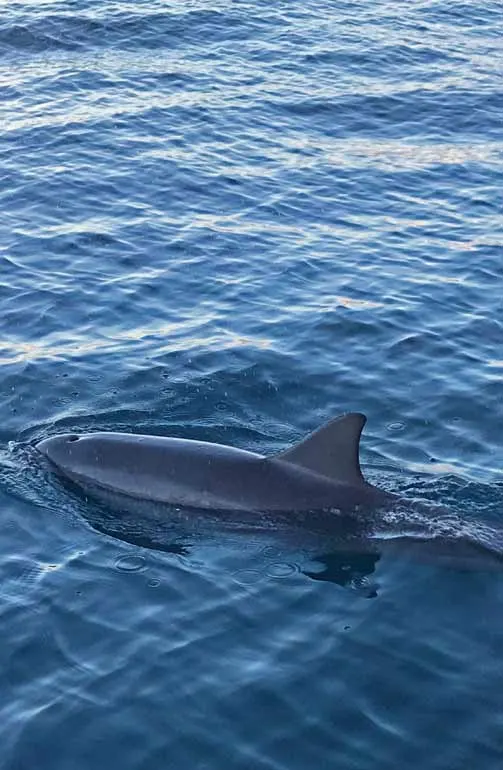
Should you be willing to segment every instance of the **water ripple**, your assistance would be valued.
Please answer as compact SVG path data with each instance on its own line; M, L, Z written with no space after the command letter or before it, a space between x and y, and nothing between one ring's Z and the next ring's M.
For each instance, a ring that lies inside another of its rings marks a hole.
M0 494L2 525L0 612L3 622L0 719L4 767L159 767L193 767L272 768L341 767L501 768L500 585L497 573L449 570L373 553L313 553L313 541L288 540L279 523L261 539L193 524L188 541L173 537L173 522L113 514L60 485L32 447L37 440L64 431L129 430L223 442L272 455L342 410L363 410L369 417L362 445L362 466L373 483L452 512L430 524L489 549L499 543L501 523L502 217L501 192L502 16L497 2L420 0L404 4L355 0L266 3L262 0L114 2L3 2L0 20L0 306ZM408 517L380 521L390 536L415 529Z

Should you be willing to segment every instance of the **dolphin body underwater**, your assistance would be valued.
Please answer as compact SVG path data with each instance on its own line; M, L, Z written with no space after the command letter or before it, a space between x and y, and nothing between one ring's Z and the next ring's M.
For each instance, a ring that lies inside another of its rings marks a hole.
M56 435L35 444L61 475L92 496L109 504L116 500L120 509L135 511L137 504L198 510L227 525L232 521L245 529L254 527L281 528L295 520L298 534L315 535L319 543L327 542L327 552L338 550L359 553L403 552L415 559L438 562L461 569L503 569L503 549L494 547L499 539L491 526L464 521L441 508L406 499L371 485L362 476L359 460L359 444L366 417L359 413L349 413L333 419L287 450L268 456L220 444L177 438L110 432Z

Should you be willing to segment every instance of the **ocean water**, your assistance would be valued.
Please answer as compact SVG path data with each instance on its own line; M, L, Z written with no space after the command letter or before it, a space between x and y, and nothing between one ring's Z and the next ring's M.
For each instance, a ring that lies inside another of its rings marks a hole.
M107 768L272 770L357 769L501 770L503 759L503 575L481 563L471 570L399 556L328 555L323 574L308 548L284 540L281 521L265 540L194 530L188 543L170 540L162 525L108 510L63 487L32 450L36 441L62 431L121 430L200 438L269 453L281 450L338 413L358 409L369 417L361 447L365 474L379 486L450 508L456 525L491 545L503 532L502 428L503 424L503 17L497 1L428 0L359 2L231 0L120 2L24 0L0 5L0 499L2 522L0 549L0 725L2 770Z

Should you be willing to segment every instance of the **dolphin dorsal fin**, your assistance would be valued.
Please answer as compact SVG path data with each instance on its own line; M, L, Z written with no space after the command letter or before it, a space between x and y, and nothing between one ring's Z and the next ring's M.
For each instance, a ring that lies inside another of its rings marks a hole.
M366 422L366 417L359 413L348 413L330 421L309 435L303 440L289 449L276 455L275 458L307 469L336 481L345 483L358 484L364 483L364 478L361 472L359 462L359 443L362 430Z

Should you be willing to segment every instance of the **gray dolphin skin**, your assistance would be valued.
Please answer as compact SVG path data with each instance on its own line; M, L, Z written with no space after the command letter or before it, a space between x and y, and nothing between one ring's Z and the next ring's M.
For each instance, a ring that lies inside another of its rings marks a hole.
M108 432L84 434L64 434L46 439L37 444L37 448L53 463L61 474L84 487L92 486L141 500L206 509L278 511L297 511L332 508L349 509L359 505L380 505L393 496L367 483L362 476L359 463L359 439L366 420L363 414L351 413L334 419L288 450L269 457L219 444L175 438Z
M360 470L359 441L366 419L363 414L349 413L332 420L286 451L268 457L220 444L175 438L110 432L58 435L41 441L36 446L62 476L111 508L132 514L136 531L146 507L150 514L161 509L160 520L175 518L179 509L193 512L187 515L196 528L203 528L206 520L215 521L228 530L235 526L242 532L257 532L262 527L286 537L290 527L299 543L315 542L315 551L371 553L391 553L462 569L501 570L503 566L503 539L501 533L490 525L471 519L466 520L443 508L404 498L380 489L366 482ZM163 516L163 506L171 506L172 516Z

